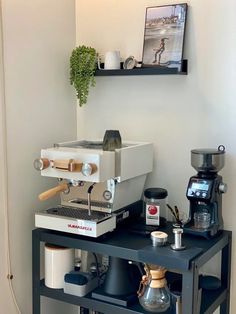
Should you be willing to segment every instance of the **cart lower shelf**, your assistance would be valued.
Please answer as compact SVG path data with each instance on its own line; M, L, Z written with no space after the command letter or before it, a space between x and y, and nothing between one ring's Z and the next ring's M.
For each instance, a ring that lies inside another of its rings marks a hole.
M146 314L151 313L144 310L138 302L132 305L128 308L116 305L106 302L97 300L91 297L91 294L89 294L84 297L79 297L72 295L64 293L63 289L53 289L46 287L43 280L41 280L40 291L40 295L43 296L61 301L72 304L95 310L99 311L105 314ZM222 302L226 298L227 290L223 288L216 289L218 290L213 290L203 291L202 296L201 310L200 313L203 314L211 314L217 308L218 304ZM162 314L172 314L175 312L171 309Z

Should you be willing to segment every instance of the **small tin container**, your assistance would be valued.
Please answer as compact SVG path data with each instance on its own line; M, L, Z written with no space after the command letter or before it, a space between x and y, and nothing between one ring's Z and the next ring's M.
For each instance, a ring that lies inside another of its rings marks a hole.
M166 245L168 237L169 236L165 233L160 231L153 231L151 234L152 246L160 246L158 247Z

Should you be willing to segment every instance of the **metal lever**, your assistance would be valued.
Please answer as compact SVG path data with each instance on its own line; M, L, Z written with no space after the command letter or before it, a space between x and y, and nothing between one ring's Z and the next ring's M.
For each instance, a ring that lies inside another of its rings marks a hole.
M80 172L82 168L82 163L79 161L75 161L74 159L71 159L67 160L53 160L52 163L52 167L58 170L72 172Z

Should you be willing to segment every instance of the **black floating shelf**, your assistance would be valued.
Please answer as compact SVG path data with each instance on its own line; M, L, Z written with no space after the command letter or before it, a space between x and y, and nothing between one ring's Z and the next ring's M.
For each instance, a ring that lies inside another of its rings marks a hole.
M177 68L170 68L162 66L143 67L131 69L127 70L128 69L108 70L103 70L105 69L100 70L96 69L95 76L128 76L133 75L131 76L138 75L169 75L173 74L180 75L187 75L188 69L188 60L183 60L182 63L182 69L180 70ZM121 66L122 68L122 63Z

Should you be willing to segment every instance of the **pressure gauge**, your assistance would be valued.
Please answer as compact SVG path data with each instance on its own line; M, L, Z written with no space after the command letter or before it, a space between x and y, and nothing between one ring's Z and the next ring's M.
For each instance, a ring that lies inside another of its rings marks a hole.
M112 198L112 194L109 190L105 190L103 193L103 196L106 201L108 201Z

